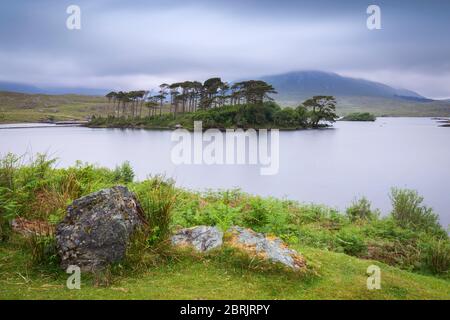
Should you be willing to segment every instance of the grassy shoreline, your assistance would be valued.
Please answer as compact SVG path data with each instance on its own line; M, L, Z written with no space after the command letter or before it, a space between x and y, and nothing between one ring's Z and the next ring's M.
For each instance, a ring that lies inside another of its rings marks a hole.
M300 203L295 201L258 197L235 190L199 192L176 188L173 181L160 177L155 177L139 182L133 181L134 173L127 163L112 170L79 163L73 167L58 170L53 167L54 161L38 156L31 164L23 165L12 158L1 161L0 174L0 299L115 299L122 298L145 299L228 299L232 298L253 299L448 299L450 292L449 264L450 260L450 244L447 233L434 221L432 212L420 204L412 210L407 199L421 200L417 193L403 190L393 191L393 213L387 217L381 217L365 198L351 204L344 213L325 206ZM52 250L52 238L28 240L7 229L10 221L14 216L56 224L64 217L67 204L83 195L118 184L125 185L136 194L151 220L157 214L167 218L167 225L159 225L150 232L145 246L130 247L125 261L98 276L84 275L81 291L71 291L64 286L68 275L58 267L58 259ZM199 255L189 251L177 250L155 244L164 244L168 234L162 234L158 230L173 230L198 225L215 225L224 230L234 224L279 237L306 257L311 273L305 276L301 276L247 259L231 251L221 249L206 255ZM380 266L382 271L382 289L370 291L366 289L367 267L373 264ZM161 203L171 203L171 211L160 211Z
M13 92L6 92L0 92L0 124L15 123L43 122L51 120L55 121L72 120L84 120L93 116L109 114L113 112L112 104L104 97L96 96L88 96L69 94L63 95L28 94ZM392 117L446 117L450 116L449 102L441 101L436 101L432 103L421 103L397 100L393 103L392 101L379 98L369 97L337 97L338 103L336 109L338 115L343 116L353 113L369 112L379 117L387 116ZM278 101L280 105L295 107L298 105L299 101ZM163 114L170 113L170 106L164 105L162 112Z

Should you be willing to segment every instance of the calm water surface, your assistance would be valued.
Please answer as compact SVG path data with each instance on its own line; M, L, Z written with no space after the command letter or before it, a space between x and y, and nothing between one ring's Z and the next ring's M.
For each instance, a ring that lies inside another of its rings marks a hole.
M170 131L123 130L119 129L94 129L79 127L56 127L0 129L0 154L11 152L18 154L46 152L59 159L58 166L71 166L78 160L112 168L128 159L140 180L151 174L163 174L176 179L178 185L198 190L238 187L247 192L267 196L284 197L305 202L321 203L343 209L355 198L364 195L386 214L391 209L388 194L392 186L416 189L435 210L439 214L444 225L450 224L450 128L440 128L434 120L426 118L380 118L375 122L339 122L334 125L334 129L280 132L280 169L277 175L261 177L258 165L236 165L232 166L206 165L173 165L170 155L173 144Z

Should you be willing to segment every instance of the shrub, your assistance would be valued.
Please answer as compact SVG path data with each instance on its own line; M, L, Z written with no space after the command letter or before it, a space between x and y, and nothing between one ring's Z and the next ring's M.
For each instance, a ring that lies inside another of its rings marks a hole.
M336 251L339 246L337 243L337 238L333 233L328 230L322 228L309 225L305 225L307 226L303 226L299 229L298 236L299 242L304 245L316 248L328 250L332 250Z
M297 222L301 224L313 223L320 222L325 220L337 218L338 214L334 209L325 206L323 205L310 204L306 205L296 206L300 210L296 215Z
M299 114L294 109L287 107L278 111L274 114L274 118L275 124L281 127L298 127L299 125Z
M114 181L118 182L129 183L133 182L133 180L135 176L135 174L129 162L127 161L122 164L121 165L116 167L113 173L114 175Z
M189 197L185 198L178 196L176 206L174 207L173 222L174 225L184 227L190 227L202 224L201 222L202 218L200 212L200 201L197 196L193 197Z
M4 241L8 239L10 231L9 221L15 217L16 213L17 204L13 197L15 188L15 178L17 174L19 163L20 158L10 153L9 152L6 156L0 159L0 241Z
M45 182L54 166L57 160L56 158L51 158L46 154L41 154L39 153L34 156L30 157L30 164L24 168L23 172L24 174L21 182L24 184L28 184L29 187L37 187L41 182Z
M249 200L249 208L243 214L243 221L246 226L251 228L260 229L268 223L270 214L270 209L266 206L266 201L258 197L253 198Z
M20 157L10 153L7 154L7 155L0 159L0 187L9 189L14 191L15 187L15 183L14 179L20 164Z
M379 213L377 212L373 212L371 209L371 204L369 200L368 200L364 197L362 197L362 198L358 200L353 202L349 208L347 208L346 213L349 218L352 222L359 220L371 220L377 217L378 217Z
M369 238L379 238L389 240L395 240L403 242L408 242L412 240L414 241L417 240L418 233L413 230L406 229L401 227L397 225L396 221L391 217L384 217L384 218L376 220L371 221L371 223L364 226L364 231L365 235Z
M386 241L379 239L370 241L368 245L368 251L367 258L383 262L387 264L397 266L403 269L412 270L420 268L421 252L415 241L402 241L398 240Z
M9 221L15 217L16 213L17 204L11 195L11 191L8 189L0 187L0 241L4 241L8 239L10 232L10 226Z
M204 224L212 225L216 225L223 231L225 231L235 224L240 214L240 208L235 208L228 205L222 202L218 202L216 203L212 203L207 205L204 209Z
M419 196L417 192L413 190L393 188L390 196L393 208L392 216L397 223L402 227L414 230L420 230L439 235L446 235L446 233L440 225L438 221L438 215L434 213L432 209L422 205L423 197Z
M341 120L346 121L374 121L376 120L376 116L370 113L366 112L355 112L357 113L352 113L342 118L344 119Z
M308 120L309 114L308 109L301 105L296 108L297 115L298 114L297 118L298 118L299 125L304 128L308 126Z
M340 232L337 236L338 242L340 246L346 254L354 256L361 256L367 253L367 246L364 240L360 235L355 232L345 230Z
M444 274L449 272L450 266L450 242L446 239L430 239L429 241L422 243L422 249L423 251L422 256L424 267L428 270L435 274Z

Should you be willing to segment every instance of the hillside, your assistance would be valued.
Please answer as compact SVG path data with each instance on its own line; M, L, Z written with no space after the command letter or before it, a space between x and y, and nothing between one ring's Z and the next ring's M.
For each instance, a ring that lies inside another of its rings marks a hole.
M369 112L377 116L395 116L418 117L450 117L450 102L440 101L422 102L404 99L393 98L358 96L337 96L337 113L340 115L346 115L355 112ZM291 105L292 103L286 102L285 105ZM297 105L294 102L293 105Z
M340 76L339 74L317 71L300 71L282 74L266 76L259 78L274 86L279 94L273 96L277 102L283 105L294 106L314 95L332 95L337 97L338 103L337 110L340 115L345 115L354 112L370 112L378 116L450 116L450 105L449 101L435 101L422 96L415 92L405 89L397 89L384 84L366 80Z
M352 96L385 97L385 98L406 97L427 101L427 99L415 92L404 89L397 89L381 83L360 79L346 77L333 73L318 71L299 71L282 74L262 77L261 79L273 85L278 90L279 98L283 100L290 99L302 99L317 95Z
M77 95L55 95L33 94L28 94L13 92L0 92L0 123L29 122L43 121L51 119L56 120L81 120L92 114L100 114L106 106L106 99L103 97Z
M0 81L0 91L14 92L32 94L39 94L58 95L67 94L90 95L94 96L97 95L102 96L109 92L105 89L86 88L80 87L39 87L27 84L14 82Z

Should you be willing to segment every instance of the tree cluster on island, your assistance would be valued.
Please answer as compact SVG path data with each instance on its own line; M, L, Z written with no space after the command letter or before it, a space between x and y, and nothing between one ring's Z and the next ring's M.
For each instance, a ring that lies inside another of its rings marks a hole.
M238 82L230 84L221 80L221 78L210 78L203 83L196 81L187 81L160 85L157 94L153 95L148 91L143 90L126 92L122 91L109 93L105 96L109 102L107 117L102 119L95 118L92 125L117 126L141 126L145 127L173 125L173 121L186 122L194 120L201 120L206 122L206 127L223 127L227 126L242 127L278 127L286 129L313 128L324 126L324 123L333 122L338 118L335 112L336 100L333 96L315 96L305 101L296 108L282 108L275 103L270 95L277 93L273 86L261 80L251 80ZM144 118L148 120L143 122L143 108L147 109L148 113Z
M376 120L376 116L368 112L353 112L355 113L351 113L345 116L340 120L344 121L374 121Z
M142 116L142 105L149 109L149 116L156 114L157 108L161 116L165 102L169 102L170 106L170 111L175 115L181 113L220 107L225 105L248 104L256 104L261 103L265 100L272 100L269 95L276 93L272 86L263 81L257 80L253 80L238 82L231 85L221 80L221 78L210 78L203 83L196 81L187 81L170 84L165 83L160 85L158 94L152 96L149 91L142 90L126 92L122 91L116 92L111 92L106 95L109 102L113 102L113 110L115 116Z

